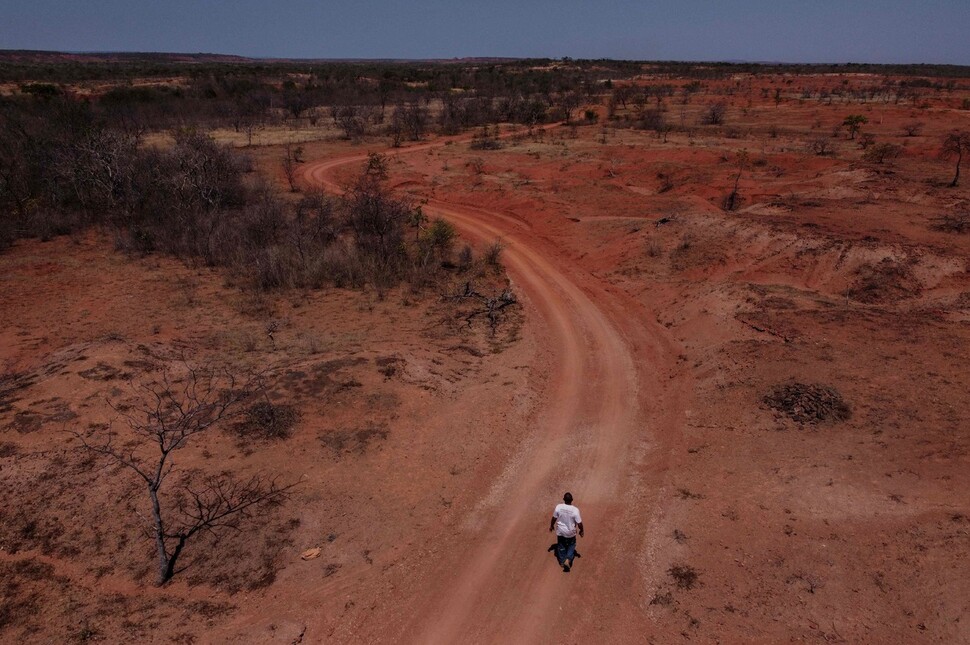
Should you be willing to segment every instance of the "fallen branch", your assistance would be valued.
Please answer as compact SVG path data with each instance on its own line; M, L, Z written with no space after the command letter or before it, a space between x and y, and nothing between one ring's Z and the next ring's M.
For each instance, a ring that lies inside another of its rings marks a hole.
M765 333L782 339L786 343L791 342L792 338L791 337L768 327L763 327L742 318L735 318L741 323L761 333Z
M447 297L453 301L470 300L476 300L481 303L481 307L465 315L465 322L470 326L475 318L483 315L488 319L492 334L494 334L501 319L501 312L508 307L517 303L515 296L511 289L507 287L498 294L491 296L480 293L473 288L471 282L466 282L462 292Z

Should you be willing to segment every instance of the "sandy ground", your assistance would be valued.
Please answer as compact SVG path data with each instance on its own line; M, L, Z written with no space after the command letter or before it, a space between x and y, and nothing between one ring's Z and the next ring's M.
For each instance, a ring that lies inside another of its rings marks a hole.
M454 223L475 245L504 240L503 262L524 306L497 341L483 329L463 329L437 298L333 291L248 300L212 273L162 259L126 260L98 237L19 245L4 256L3 359L17 378L2 415L3 551L7 628L13 638L213 642L865 642L968 642L970 511L967 507L970 323L969 235L937 229L939 215L967 210L969 190L946 188L952 165L935 158L941 134L967 116L940 100L925 108L887 103L852 106L789 99L777 106L754 88L729 98L731 133L709 127L671 135L666 143L646 132L590 125L508 137L501 151L473 151L461 140L435 141L391 151L390 184ZM89 463L66 442L64 428L110 420L105 402L180 350L275 366L274 393L300 407L302 419L289 440L244 446L228 431L206 438L183 462L279 471L306 481L292 500L245 534L196 546L190 569L161 591L151 586L150 546L137 536L140 495L120 473ZM876 138L904 145L902 157L886 164L865 163L856 144L840 134L833 156L814 156L805 143L859 109L866 109ZM783 384L821 385L842 396L849 416L805 424L766 404L765 396ZM305 184L338 191L377 145L306 144ZM587 528L573 572L563 573L549 554L548 514L565 488L574 492ZM749 154L738 186L744 201L734 212L719 207L734 181L742 148ZM903 137L900 126L916 117L927 124L919 136ZM88 522L108 500L113 512L99 524ZM271 170L277 152L269 147L256 155ZM321 557L303 562L300 552L320 546ZM691 121L705 98L687 107Z

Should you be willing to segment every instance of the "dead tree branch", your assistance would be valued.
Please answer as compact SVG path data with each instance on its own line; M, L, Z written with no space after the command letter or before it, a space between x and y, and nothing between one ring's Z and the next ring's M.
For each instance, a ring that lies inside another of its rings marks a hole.
M502 318L504 309L517 303L517 299L511 289L507 287L497 294L487 295L476 291L470 282L465 282L462 292L446 297L450 300L454 301L473 300L478 302L479 306L467 314L464 319L469 326L476 317L485 316L488 321L493 336Z
M283 501L295 484L281 485L276 477L254 476L242 481L230 472L205 477L197 487L187 475L168 487L163 486L175 469L172 453L185 447L190 439L235 414L238 404L263 387L261 374L250 374L243 379L228 369L209 366L196 367L184 363L182 373L177 376L170 369L163 370L159 380L134 388L140 401L130 407L109 402L110 407L126 422L132 438L120 445L117 440L119 433L110 426L105 430L84 434L74 431L84 449L106 458L132 471L145 483L152 510L151 533L156 545L159 586L174 577L179 557L189 539L202 531L216 535L223 530L238 530L239 523L250 518L263 506Z

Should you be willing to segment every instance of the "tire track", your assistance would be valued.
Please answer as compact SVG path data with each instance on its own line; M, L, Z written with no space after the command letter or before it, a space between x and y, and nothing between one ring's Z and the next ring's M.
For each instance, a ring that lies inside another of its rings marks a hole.
M673 347L656 325L648 324L640 305L572 265L547 241L512 216L430 199L424 206L426 213L451 221L464 236L486 242L501 238L506 246L502 257L515 286L538 315L549 355L547 391L532 434L472 515L491 518L465 528L455 553L445 558L433 579L441 581L423 597L409 599L414 619L395 635L399 641L420 643L560 641L564 636L558 624L565 606L576 635L602 634L600 620L610 617L612 638L623 632L642 635L643 619L616 608L635 605L635 588L643 583L630 556L614 546L618 540L636 541L641 534L631 529L629 509L658 486L626 487L632 473L659 482L665 461L656 424L666 424L667 432L679 422L680 396L674 393L667 404L647 410L646 393L658 396L675 374L667 367ZM589 532L579 545L586 557L572 576L564 576L545 551L551 535L546 532L550 509L567 487L575 493ZM366 160L366 153L306 164L303 180L337 194L342 190L329 176L337 167ZM644 445L650 445L652 473L639 473L633 458ZM431 142L390 154L407 154L444 144ZM581 592L584 605L579 613L571 606Z

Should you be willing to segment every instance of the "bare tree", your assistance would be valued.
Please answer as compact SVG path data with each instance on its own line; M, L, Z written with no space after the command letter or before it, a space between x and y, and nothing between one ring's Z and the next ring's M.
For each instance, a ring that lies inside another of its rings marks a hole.
M702 116L702 120L705 124L714 125L720 125L724 123L727 110L726 102L721 101L708 105L704 111Z
M356 250L370 272L373 283L381 293L400 279L402 263L406 258L406 249L404 245L404 234L412 209L409 200L394 198L382 184L380 176L367 172L349 189L344 202L346 222L352 235Z
M735 211L745 199L739 194L739 184L741 176L749 161L749 156L746 150L739 150L736 157L737 173L732 190L725 198L722 205L724 210L729 211Z
M918 136L921 132L924 126L924 123L917 121L905 123L902 127L905 136L911 137Z
M564 115L564 121L567 125L570 124L573 112L578 109L583 99L577 91L566 91L561 94L559 98L559 103Z
M281 160L281 166L285 177L292 192L299 192L299 187L296 181L297 171L296 167L298 162L298 155L292 150L290 145L286 145L284 151L284 155Z
M626 109L627 104L633 93L633 88L627 84L622 86L618 86L613 89L612 97L616 103L619 103L623 109Z
M943 159L956 158L956 169L954 178L950 184L951 188L958 186L962 161L965 153L970 153L970 132L958 131L953 131L944 138L943 144L940 155Z
M367 123L363 110L357 106L351 105L336 105L331 108L331 112L334 122L344 133L344 138L355 141L361 137L366 133Z
M401 138L406 135L409 140L418 141L423 138L427 129L429 118L428 110L418 103L409 102L398 105L392 114L391 131L394 138L395 147L399 146Z
M258 376L240 380L231 371L185 365L186 373L178 379L168 370L163 370L160 380L138 387L142 400L131 407L111 404L113 408L124 420L134 440L117 442L118 433L111 429L85 434L73 432L87 450L105 457L136 474L146 486L151 508L151 533L156 545L158 584L163 585L175 575L179 558L189 540L199 533L219 534L227 530L237 530L241 521L252 517L264 506L284 500L295 484L281 485L277 478L258 475L241 480L228 471L199 478L183 471L178 477L171 477L176 470L172 453L185 447L190 440L233 414L238 403L248 397L259 381Z

